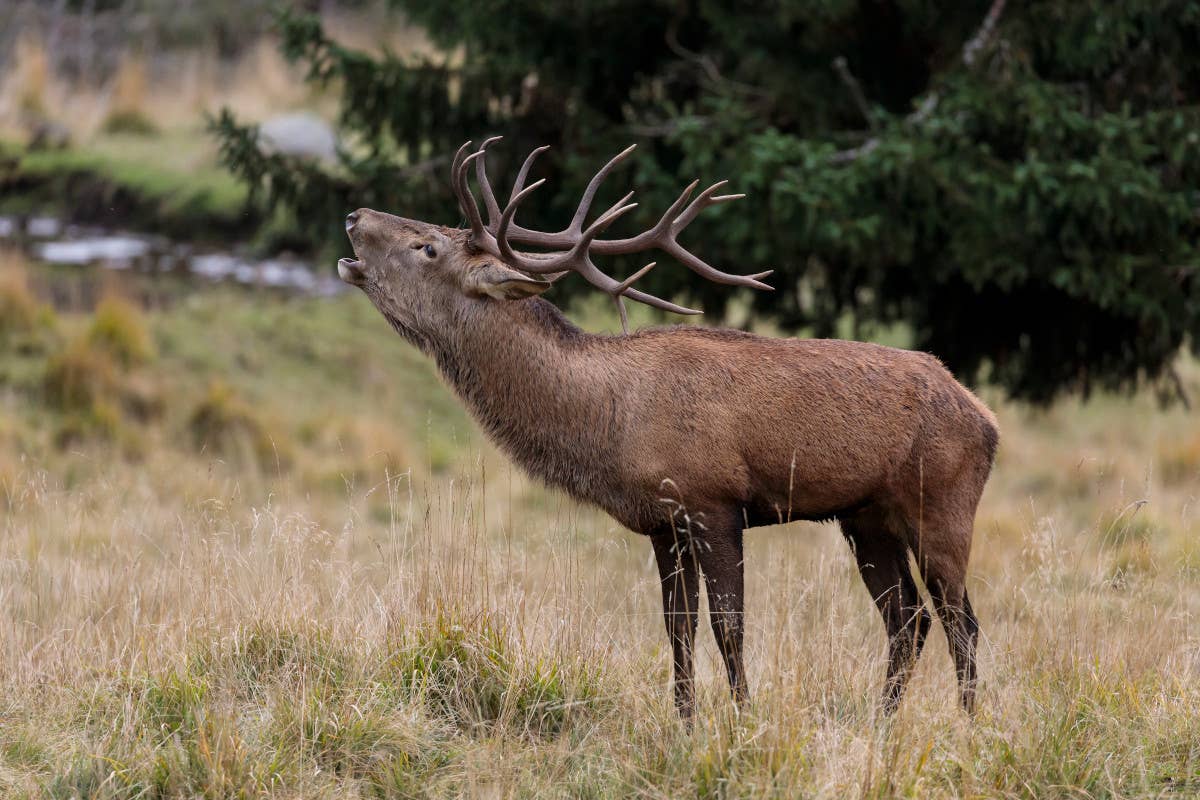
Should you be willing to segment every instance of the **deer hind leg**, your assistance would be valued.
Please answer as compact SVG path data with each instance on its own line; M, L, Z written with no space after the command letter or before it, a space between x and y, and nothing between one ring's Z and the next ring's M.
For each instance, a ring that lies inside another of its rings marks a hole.
M955 665L961 704L968 714L974 714L977 683L977 665L976 658L979 633L979 625L965 588L966 559L940 554L923 554L918 552L917 561L948 640L949 649Z
M966 591L965 582L973 529L974 513L980 492L974 491L966 498L926 507L920 524L909 533L913 538L910 542L918 566L946 635L951 656L954 661L962 706L969 714L974 712L977 683L976 655L979 636L979 626Z
M676 709L684 721L690 724L695 711L695 699L693 657L699 598L697 561L687 539L670 530L650 536L660 576L665 625L672 644L673 660L673 686Z
M744 581L743 532L741 526L736 523L719 527L711 525L708 530L696 534L697 555L705 580L711 627L726 670L731 692L735 702L740 708L750 700L743 659L744 629Z
M893 714L901 701L913 668L921 652L932 619L921 598L909 567L907 546L902 539L884 528L882 524L867 524L857 519L842 519L841 526L855 556L861 576L883 619L888 637L888 660L885 686L881 704L884 714Z

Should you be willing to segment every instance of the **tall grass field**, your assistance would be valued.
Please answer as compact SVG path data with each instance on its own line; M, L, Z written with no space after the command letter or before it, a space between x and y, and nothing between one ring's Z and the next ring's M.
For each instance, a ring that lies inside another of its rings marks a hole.
M669 653L649 544L601 514L530 482L486 443L432 370L357 293L320 301L195 286L153 313L115 293L86 314L56 314L39 301L34 277L17 256L5 255L0 266L0 798L810 797L823 798L1180 798L1200 796L1200 423L1182 407L1161 408L1151 391L1129 399L1102 395L1032 410L983 391L1000 416L1003 443L977 521L968 586L982 625L980 711L972 720L959 711L946 641L936 630L895 719L879 716L886 641L883 626L836 526L800 522L747 534L749 709L735 714L707 625L699 637L699 714L692 733L680 726L669 698ZM1186 360L1177 367L1193 398L1200 402L1200 366Z

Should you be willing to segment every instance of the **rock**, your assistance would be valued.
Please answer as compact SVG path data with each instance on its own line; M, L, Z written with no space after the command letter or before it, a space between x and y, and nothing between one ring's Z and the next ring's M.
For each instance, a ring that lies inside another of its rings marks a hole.
M259 129L259 139L267 150L283 154L322 161L336 161L337 136L331 126L318 116L310 112L299 112L274 117L262 123Z

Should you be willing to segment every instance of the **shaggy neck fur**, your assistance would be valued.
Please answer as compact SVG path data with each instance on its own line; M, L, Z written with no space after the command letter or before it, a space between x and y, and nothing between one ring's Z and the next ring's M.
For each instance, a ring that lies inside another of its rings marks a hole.
M441 373L494 441L527 472L580 498L603 505L615 489L610 466L619 447L623 406L620 375L605 355L610 337L589 335L570 323L555 306L538 298L519 301L482 301L471 304L448 330L437 336L425 336L420 344L434 359Z

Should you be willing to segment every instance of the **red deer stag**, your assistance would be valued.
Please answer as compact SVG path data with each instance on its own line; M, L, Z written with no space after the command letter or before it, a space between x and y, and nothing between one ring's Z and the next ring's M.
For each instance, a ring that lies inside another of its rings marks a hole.
M616 300L624 323L623 297L676 313L699 313L631 288L653 263L621 282L598 270L590 257L661 250L704 278L725 284L763 288L764 273L741 277L716 270L678 244L677 236L703 209L742 195L718 195L719 182L688 201L697 183L689 185L652 228L628 239L598 237L633 206L627 195L585 227L591 202L605 176L634 149L612 158L591 180L569 225L555 234L530 230L513 221L519 206L543 181L523 186L539 147L523 162L507 205L501 210L487 178L483 157L493 138L473 153L464 144L452 163L452 185L470 228L449 228L360 208L345 223L357 258L340 260L342 279L361 288L397 332L434 359L442 374L498 445L529 473L607 511L624 526L649 537L658 564L666 625L673 649L675 704L686 721L694 714L693 649L701 574L705 580L713 630L736 702L749 698L743 659L743 530L793 519L838 520L886 627L889 642L884 710L896 708L931 621L908 565L912 552L949 640L964 708L974 706L978 626L964 586L976 507L993 462L999 434L993 414L931 355L852 341L772 339L737 331L685 326L648 329L620 336L585 334L539 295L571 271ZM488 218L484 224L467 180L473 162ZM665 485L685 508L689 525L680 525L679 505L664 505Z

